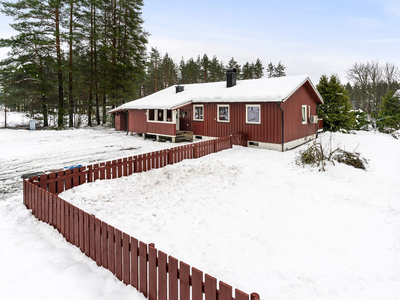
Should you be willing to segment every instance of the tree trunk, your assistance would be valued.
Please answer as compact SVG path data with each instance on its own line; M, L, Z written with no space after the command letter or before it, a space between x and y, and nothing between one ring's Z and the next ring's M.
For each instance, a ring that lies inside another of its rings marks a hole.
M63 127L64 123L63 121L64 113L63 85L62 62L61 52L60 31L60 14L59 7L55 7L55 27L56 41L56 45L57 65L58 69L57 73L58 77L58 127Z
M73 116L74 111L73 90L73 69L72 71L73 65L73 7L73 1L75 0L70 0L70 11L69 42L69 92L68 96L69 100L69 127L73 127L74 125L74 114Z
M100 112L99 103L98 86L97 67L97 35L95 35L97 31L96 24L96 6L95 4L94 9L93 23L94 31L93 29L94 37L93 45L94 51L94 74L95 92L95 96L96 114L96 124L100 126Z
M44 77L43 62L41 57L39 57L39 75L41 87L41 95L42 93L41 100L42 112L43 116L43 120L44 124L43 125L44 127L48 127L48 110L46 98L45 87Z
M94 50L93 48L93 44L94 36L93 38L94 33L93 22L93 0L90 3L91 7L90 18L90 75L89 90L88 111L88 127L92 126L91 117L92 113L93 85L93 70L94 66L93 61L93 54Z
M112 94L112 106L116 105L116 68L117 61L116 63L117 42L117 19L116 21L117 15L117 1L115 0L111 3L113 3L113 7L112 9L113 13L113 17L112 42Z

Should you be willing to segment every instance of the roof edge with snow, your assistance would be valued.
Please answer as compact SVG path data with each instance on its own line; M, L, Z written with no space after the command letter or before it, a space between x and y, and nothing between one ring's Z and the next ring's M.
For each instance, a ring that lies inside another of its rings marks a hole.
M124 104L109 111L111 113L132 109L164 109L173 110L192 103L226 103L239 102L243 103L258 102L284 102L288 99L303 85L308 82L322 104L324 103L320 94L307 75L300 75L298 76L288 76L276 78L268 78L244 80L238 81L235 86L227 88L225 82L200 83L194 84L181 84L184 88L183 92L176 93L175 86L172 86L147 96Z

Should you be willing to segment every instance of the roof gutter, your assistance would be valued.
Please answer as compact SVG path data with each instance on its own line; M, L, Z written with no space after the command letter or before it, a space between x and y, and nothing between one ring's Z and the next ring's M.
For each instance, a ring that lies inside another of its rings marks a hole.
M281 135L282 143L281 141L282 152L284 152L284 112L279 102L277 104L281 111ZM282 100L281 104L283 102Z

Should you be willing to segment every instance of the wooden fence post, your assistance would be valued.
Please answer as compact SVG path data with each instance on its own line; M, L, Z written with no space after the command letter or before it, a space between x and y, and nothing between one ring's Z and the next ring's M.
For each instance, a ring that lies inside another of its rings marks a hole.
M173 160L173 156L174 156L173 152L173 148L172 148L168 150L168 164L172 164L174 163Z
M149 244L148 253L148 276L149 280L148 285L149 295L148 293L149 300L157 300L157 251L155 248L154 242Z
M193 158L198 158L198 152L197 154L198 150L198 143L194 143L193 146Z
M217 139L214 139L213 142L213 152L211 153L216 153L216 149Z
M250 299L253 300L260 300L260 297L258 293L251 293L251 295Z
M87 182L93 182L93 176L92 171L93 167L94 166L90 165L88 167L88 173Z

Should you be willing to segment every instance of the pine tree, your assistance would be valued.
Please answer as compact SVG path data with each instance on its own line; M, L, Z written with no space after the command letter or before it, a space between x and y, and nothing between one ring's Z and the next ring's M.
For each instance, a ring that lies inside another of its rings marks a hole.
M177 73L176 66L172 59L169 56L167 52L162 59L161 61L160 68L161 72L162 70L163 82L163 88L166 88L170 86L175 84L177 81Z
M244 80L249 79L253 79L254 77L253 73L254 67L254 65L249 63L250 62L246 62L243 66L242 70L242 74L241 74L240 78Z
M224 68L225 70L224 64L221 60L221 63L215 55L214 54L213 58L210 63L210 82L215 82L224 81L225 79L225 73Z
M200 63L201 69L201 71L203 74L202 82L207 83L209 80L209 75L210 69L209 71L210 65L210 61L207 55L208 54L204 54L202 58Z
M281 62L280 60L279 62L275 69L275 76L273 77L282 77L286 76L285 70L286 68Z
M238 61L235 61L233 57L232 57L230 61L229 61L227 66L225 66L229 69L235 68L236 69L236 73L239 78L240 78L241 70L241 66L236 62Z
M336 131L343 130L349 130L352 126L355 120L355 116L350 112L351 108L350 98L347 92L341 84L338 75L331 75L330 79L326 75L322 75L316 87L324 100L324 104L318 106L318 117L323 118L324 130Z
M53 29L47 21L43 23L42 18L51 18L47 12L49 8L45 3L34 3L30 1L22 0L15 2L1 2L2 8L1 10L5 15L14 17L14 23L9 24L18 34L8 39L0 39L0 47L11 47L11 51L8 58L2 62L3 65L12 67L19 66L22 68L20 74L24 74L25 78L19 78L18 81L25 80L37 81L34 85L25 86L24 89L31 89L32 94L36 93L41 96L37 99L41 99L41 107L44 120L44 126L48 126L48 100L53 92L51 82L56 79L53 76L53 68L57 69L54 58L55 54L54 39L51 38L51 34L54 33ZM62 122L62 117L58 120Z
M190 58L186 63L186 70L188 82L190 84L197 83L199 82L200 74L200 66L199 66L197 61L196 61L192 58Z
M260 59L258 57L254 65L254 78L258 79L263 77L264 73L264 68Z
M273 62L270 62L267 67L267 74L268 78L270 78L275 77L275 66L271 63Z
M81 13L80 8L81 0L67 0L67 9L64 15L69 15L68 20L65 25L68 29L68 33L66 34L66 38L68 41L68 46L69 50L68 57L68 109L69 123L69 127L74 127L74 70L75 72L74 63L74 47L78 40L82 37L75 29L80 26L76 21L76 19L81 17Z

